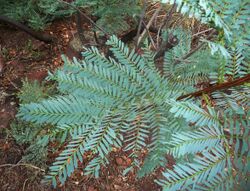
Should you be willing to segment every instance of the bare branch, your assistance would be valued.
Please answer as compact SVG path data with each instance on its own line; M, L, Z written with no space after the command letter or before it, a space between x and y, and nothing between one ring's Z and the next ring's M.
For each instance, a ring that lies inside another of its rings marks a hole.
M23 166L32 168L40 171L45 172L45 170L31 164L23 163L18 163L16 164L6 164L0 165L0 168L7 167L14 167Z
M198 97L204 94L208 94L217 91L230 88L232 87L239 86L247 82L250 82L250 74L247 75L241 78L239 78L235 80L227 82L212 86L212 87L205 88L202 90L197 91L189 94L183 95L177 98L177 100L181 100L185 98Z
M140 16L140 20L139 25L137 30L136 39L136 49L137 47L139 38L143 22L144 16L146 11L147 5L147 0L144 0L143 3L143 8Z
M149 29L149 28L152 24L154 20L158 14L162 7L161 3L159 7L158 7L153 15L146 26L147 29ZM145 28L144 30L140 36L139 37L137 43L138 46L139 44L144 37L147 31Z

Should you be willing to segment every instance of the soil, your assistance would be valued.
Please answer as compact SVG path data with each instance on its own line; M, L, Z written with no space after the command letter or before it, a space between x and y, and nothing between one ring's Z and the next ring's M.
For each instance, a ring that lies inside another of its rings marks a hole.
M31 165L19 165L19 161L24 153L25 147L16 144L9 132L10 124L14 119L18 106L18 101L16 95L22 85L22 79L27 78L30 80L35 80L42 81L47 75L47 71L53 71L62 65L61 54L65 54L71 58L75 56L79 57L79 53L69 45L71 40L76 32L76 25L73 17L56 21L43 32L51 35L56 39L50 44L44 43L33 38L24 32L5 25L0 25L0 104L0 191L17 191L22 190L29 191L40 190L38 191L49 190L53 190L50 186L41 184L41 179L45 173L40 169ZM161 174L161 169L149 176L138 180L134 171L123 177L121 172L128 166L131 161L126 153L121 150L118 150L111 153L110 158L110 164L101 170L101 174L100 178L96 179L83 175L82 168L78 168L74 173L67 181L65 185L59 185L56 190L68 190L73 191L75 190L88 191L156 191L161 189L153 180ZM87 23L83 25L84 30L91 30ZM52 157L47 160L51 163L55 158Z

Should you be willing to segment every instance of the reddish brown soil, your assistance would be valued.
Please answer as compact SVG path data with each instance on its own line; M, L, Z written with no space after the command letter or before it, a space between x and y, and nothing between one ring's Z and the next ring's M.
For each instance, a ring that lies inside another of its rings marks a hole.
M0 191L16 191L23 190L27 191L44 190L54 190L50 187L40 183L42 177L45 173L28 166L22 166L16 165L23 156L25 147L16 144L9 132L9 126L11 121L13 121L18 105L16 94L21 86L21 80L26 77L31 80L43 80L46 76L49 69L51 72L62 65L61 54L66 53L70 56L74 56L75 52L71 51L68 47L69 40L76 31L75 23L72 17L64 20L57 21L45 30L45 33L51 34L56 39L50 44L46 44L31 37L27 34L21 31L13 29L8 26L0 25L0 46L2 54L0 56L0 93L3 98L0 101ZM137 180L135 172L130 173L126 176L122 176L122 171L129 165L130 161L126 153L119 151L111 153L110 160L110 165L106 168L102 168L100 178L96 179L84 176L81 168L77 169L74 173L62 187L60 184L57 190L68 190L72 191L76 190L87 191L156 191L161 189L154 182L156 174L150 176L142 179ZM55 159L52 157L47 160L49 164ZM157 174L161 174L159 170Z

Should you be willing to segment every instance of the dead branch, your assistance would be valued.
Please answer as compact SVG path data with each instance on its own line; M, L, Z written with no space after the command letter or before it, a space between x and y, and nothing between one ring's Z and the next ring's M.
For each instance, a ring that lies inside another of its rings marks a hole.
M35 166L31 164L23 163L19 163L15 164L4 164L0 165L0 168L7 167L14 167L23 166L32 168L40 171L45 172L45 170Z
M0 18L0 22L11 25L18 28L19 29L27 33L36 39L42 41L46 43L49 43L54 39L50 36L45 34L41 34L40 32L35 31L32 29L19 22L16 21L5 16L1 15Z
M152 17L151 18L146 26L147 29L149 29L152 24L154 20L158 14L162 7L162 5L160 5L156 10ZM141 41L144 37L147 31L145 28L144 31L142 33L139 37L137 43L137 45L139 45Z
M185 98L198 97L204 94L210 94L216 91L218 91L234 87L242 85L245 83L250 82L250 74L247 75L241 78L239 78L235 80L223 83L213 86L206 88L205 88L202 90L197 91L189 94L183 95L177 98L178 101L183 99Z

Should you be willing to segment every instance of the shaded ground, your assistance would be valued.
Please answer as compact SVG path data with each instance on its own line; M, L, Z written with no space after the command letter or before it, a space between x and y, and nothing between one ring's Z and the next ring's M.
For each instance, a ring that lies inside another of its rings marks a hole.
M9 133L9 126L15 115L18 105L16 94L21 86L22 79L26 77L31 80L43 80L46 76L48 71L54 70L62 65L61 54L65 53L70 57L78 55L69 46L70 40L76 32L76 26L73 18L57 21L44 31L56 37L54 42L49 45L34 39L25 33L0 24L0 46L1 50L0 69L0 160L0 190L5 191L32 190L52 190L54 189L40 183L42 177L45 173L38 168L28 164L23 166L17 164L23 156L25 147L17 145ZM124 191L156 191L161 189L154 183L156 174L150 176L139 180L136 177L135 173L131 173L126 176L122 176L122 172L131 162L126 153L117 150L111 153L109 167L101 169L101 176L98 180L83 175L82 169L78 168L75 172L69 179L64 186L59 185L58 190L105 191ZM54 159L52 152L47 163L51 163ZM88 26L82 26L87 30ZM159 170L157 174L160 174Z

